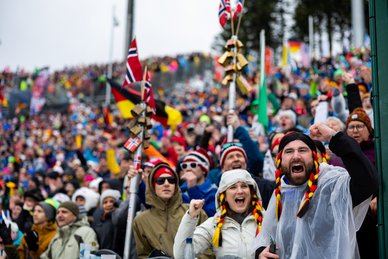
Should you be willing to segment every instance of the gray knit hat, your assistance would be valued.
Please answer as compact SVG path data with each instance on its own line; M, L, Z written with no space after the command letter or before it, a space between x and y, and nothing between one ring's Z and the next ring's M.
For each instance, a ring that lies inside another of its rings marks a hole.
M58 210L60 208L64 208L68 210L74 214L78 219L79 215L79 209L77 204L71 201L68 201L61 203L59 207L58 206Z
M43 202L39 202L36 206L38 206L42 207L49 222L50 221L55 221L56 212L55 208L51 205L47 203L42 201Z

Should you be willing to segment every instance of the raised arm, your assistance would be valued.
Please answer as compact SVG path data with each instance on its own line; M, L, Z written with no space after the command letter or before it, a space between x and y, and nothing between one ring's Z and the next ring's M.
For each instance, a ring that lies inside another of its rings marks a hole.
M352 196L353 208L378 191L378 177L375 169L369 160L363 153L359 144L353 139L342 132L336 132L327 126L319 123L320 124L314 124L310 129L310 133L311 137L323 141L329 141L329 146L330 150L341 158L351 178L350 183L350 191Z
M197 229L197 225L200 220L200 217L204 203L204 200L191 200L190 204L189 209L184 215L182 219L175 237L173 249L174 249L174 258L179 259L184 259L184 251L186 239L192 236L193 240L194 251L196 255L201 255L204 251L210 247L210 243L208 238L204 237L204 235L198 233ZM206 221L202 224L205 224L209 221Z

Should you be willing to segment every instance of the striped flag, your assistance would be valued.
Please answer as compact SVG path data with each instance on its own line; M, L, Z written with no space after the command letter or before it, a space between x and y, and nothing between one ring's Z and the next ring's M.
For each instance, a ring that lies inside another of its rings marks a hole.
M147 104L152 110L155 115L156 110L156 106L152 89L152 85L150 82L150 77L148 72L147 71L145 86L145 94L144 92L145 101Z
M126 89L123 88L113 80L107 79L111 86L112 93L116 101L116 103L124 119L125 118L132 118L131 110L135 107L135 105L141 102L141 94L133 89L132 88ZM173 108L173 107L166 105L166 103L160 100L154 100L156 108L155 114L151 114L153 119L160 122L164 126L169 126L174 129L178 124L182 122L182 115L180 111Z
M153 113L157 112L156 111L156 106L152 89L152 86L150 82L148 80L145 84L145 100L148 106L152 109Z
M238 14L242 12L242 9L243 5L242 0L238 0L236 7L236 8L233 14L233 18L231 19L235 20Z
M223 29L227 21L230 17L231 8L230 7L230 0L221 0L219 7L219 9L218 13L220 25L221 25Z
M132 42L129 49L127 57L126 68L126 75L122 87L125 88L131 84L142 80L142 69L141 64L139 60L137 49L136 37Z

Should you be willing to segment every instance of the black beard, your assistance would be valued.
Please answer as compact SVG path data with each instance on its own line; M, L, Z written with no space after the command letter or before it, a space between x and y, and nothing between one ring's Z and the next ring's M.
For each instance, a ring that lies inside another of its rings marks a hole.
M296 182L292 179L291 174L291 170L290 166L286 166L282 165L281 168L282 174L284 174L290 183L290 184L295 185L301 185L305 183L309 178L311 173L312 173L313 167L313 162L308 164L306 164L302 161L292 161L289 163L298 162L299 162L303 164L306 170L306 174L305 179L302 180L304 181L299 181L299 180Z

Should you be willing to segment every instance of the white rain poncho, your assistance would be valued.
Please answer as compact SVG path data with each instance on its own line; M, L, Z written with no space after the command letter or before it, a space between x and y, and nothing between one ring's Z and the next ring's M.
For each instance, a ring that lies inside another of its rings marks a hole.
M277 253L281 258L288 259L296 259L311 258L318 259L323 258L332 259L359 258L356 237L356 232L360 227L369 207L370 199L366 200L353 209L349 185L350 181L350 176L346 170L340 167L335 167L321 162L317 189L310 203L308 210L302 218L297 218L297 213L306 189L306 184L298 186L289 185L285 183L283 177L281 183L282 211L279 223L276 218L276 199L274 195L272 197L265 215L264 216L263 226L252 247L254 252L257 248L265 246L266 248L270 243L270 238L274 239L278 248Z

